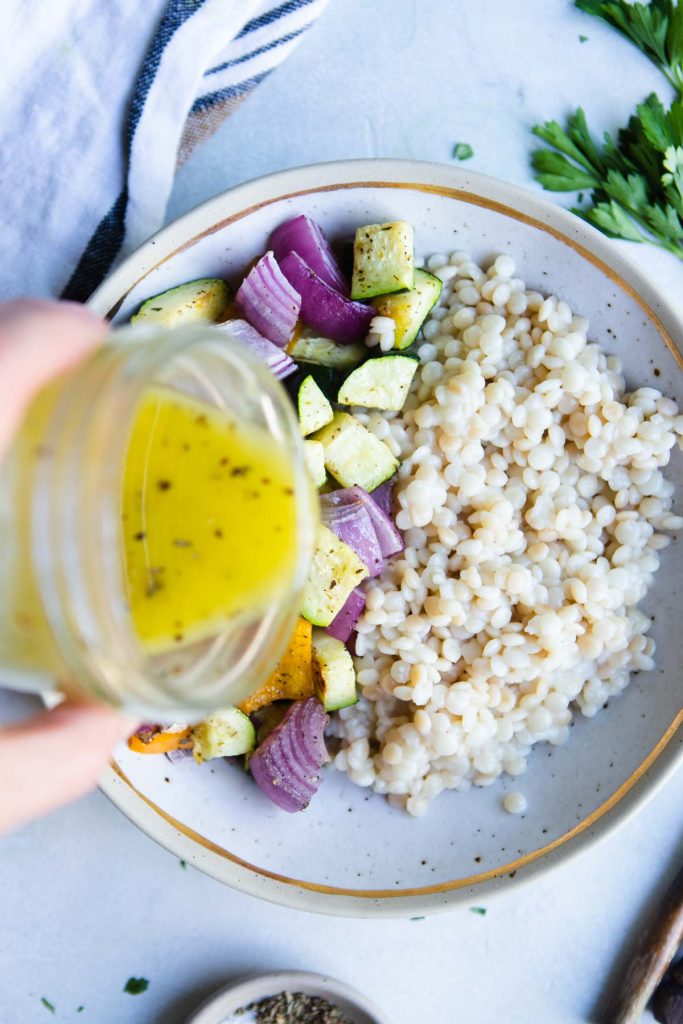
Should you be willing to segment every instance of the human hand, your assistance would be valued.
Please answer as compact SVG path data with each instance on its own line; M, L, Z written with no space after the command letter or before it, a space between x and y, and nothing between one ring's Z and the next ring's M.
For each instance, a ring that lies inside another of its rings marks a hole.
M132 724L118 713L99 705L69 701L50 712L43 712L21 723L0 729L0 834L81 795L94 786L108 755L116 742L131 730ZM79 362L104 339L108 327L81 305L38 300L18 300L0 305L0 460L5 453L30 402L43 385Z

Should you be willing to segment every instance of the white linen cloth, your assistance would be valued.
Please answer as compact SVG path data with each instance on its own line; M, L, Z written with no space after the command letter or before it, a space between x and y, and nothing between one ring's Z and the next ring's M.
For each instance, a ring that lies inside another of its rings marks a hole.
M0 299L23 295L60 295L84 301L120 256L128 253L162 225L176 167L297 44L327 4L325 0L81 0L2 0L0 7L0 229L3 255L0 285Z

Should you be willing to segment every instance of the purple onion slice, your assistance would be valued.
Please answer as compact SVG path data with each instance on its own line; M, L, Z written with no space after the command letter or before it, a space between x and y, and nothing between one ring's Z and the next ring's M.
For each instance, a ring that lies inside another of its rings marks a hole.
M343 508L354 508L360 505L365 509L371 520L383 558L386 558L403 550L403 541L401 535L390 517L386 514L366 491L356 486L351 488L343 488L322 496L321 503L323 520L333 531L337 532L333 523L336 518L343 522Z
M332 288L295 252L290 252L280 261L280 268L292 287L301 298L300 314L305 323L319 331L326 337L342 344L352 344L363 340L367 335L370 323L376 312L373 308L348 299Z
M270 238L270 245L277 260L283 260L289 252L295 252L318 276L322 281L341 294L348 297L350 289L340 269L329 242L318 224L305 215L300 215L285 222L275 229Z
M267 252L256 264L244 279L235 297L235 304L248 323L277 346L284 348L291 339L301 309L301 297L282 272L272 252Z
M236 319L214 325L219 329L224 330L249 348L258 358L264 362L278 379L283 379L295 372L297 368L296 363L286 352L260 333L245 320Z
M319 768L329 759L324 740L324 730L329 718L316 698L312 697L305 701L296 702L290 707L282 721L259 746L251 756L249 766L257 785L278 807L290 813L302 810L307 806L320 784Z
M357 589L350 594L342 608L325 630L330 635L347 644L365 607L365 598L362 592Z

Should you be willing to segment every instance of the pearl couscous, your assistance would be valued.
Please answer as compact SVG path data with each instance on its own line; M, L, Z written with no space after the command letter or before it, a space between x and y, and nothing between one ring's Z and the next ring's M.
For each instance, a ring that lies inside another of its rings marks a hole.
M334 763L359 785L371 788L418 816L442 790L490 785L503 774L522 775L531 748L538 742L565 743L575 713L592 716L628 685L630 671L653 669L655 644L647 634L651 620L638 608L659 565L659 554L683 520L670 512L674 486L662 474L683 424L675 403L650 386L627 393L619 359L587 340L588 324L563 301L526 288L509 255L500 255L486 271L464 253L431 256L426 267L444 282L441 298L425 325L419 349L421 368L401 413L354 412L402 461L395 491L398 527L405 533L405 549L368 588L366 609L357 626L356 663L362 699L339 713L333 726L342 743ZM520 814L527 801L517 792L504 800L505 809Z

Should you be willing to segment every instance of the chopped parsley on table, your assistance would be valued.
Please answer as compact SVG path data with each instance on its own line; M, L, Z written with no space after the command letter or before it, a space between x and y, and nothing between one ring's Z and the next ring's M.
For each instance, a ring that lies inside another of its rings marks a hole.
M56 1008L46 997L42 997L41 1000L42 1005L47 1009L50 1013L55 1014Z
M123 990L124 992L133 995L143 994L149 987L149 981L144 978L140 978L130 977L126 983Z
M471 907L470 910L473 913L478 915L485 916L487 912L486 908L482 907Z
M452 157L461 161L469 159L474 155L474 149L467 143L459 142L454 145L452 152Z

